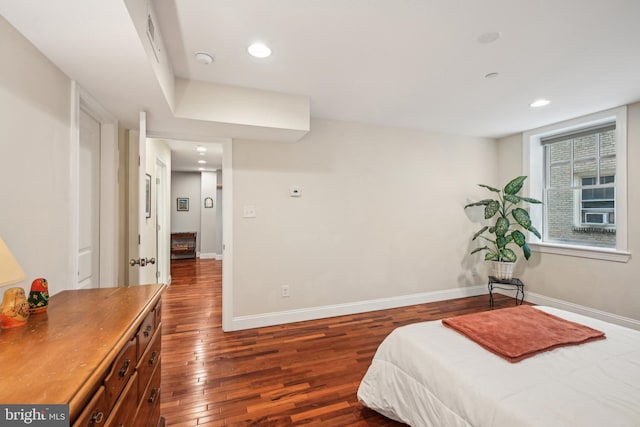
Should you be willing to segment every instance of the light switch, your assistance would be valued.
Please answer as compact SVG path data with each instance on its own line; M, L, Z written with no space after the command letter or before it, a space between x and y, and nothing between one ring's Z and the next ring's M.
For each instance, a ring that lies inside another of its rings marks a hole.
M256 211L255 206L251 205L245 205L243 211L243 217L246 218L255 218L256 216Z

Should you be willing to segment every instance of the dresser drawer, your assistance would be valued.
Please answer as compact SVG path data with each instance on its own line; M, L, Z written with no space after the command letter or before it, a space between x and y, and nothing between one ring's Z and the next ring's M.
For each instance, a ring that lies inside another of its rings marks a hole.
M138 363L137 369L139 376L139 398L142 398L145 389L150 379L160 362L161 348L161 329L157 329L146 351Z
M97 427L104 426L106 419L108 415L108 411L105 394L105 387L101 386L87 405L74 424L73 427Z
M137 335L137 358L139 359L145 351L154 333L155 329L155 314L154 310L149 312L140 326Z
M112 365L111 370L104 380L107 413L110 411L130 378L134 372L136 364L136 336L126 343Z
M148 427L165 427L164 418L161 418L160 413L160 406L159 401L154 408L151 414L149 421Z
M134 427L134 419L137 407L137 394L138 376L135 371L113 409L106 422L105 427Z
M156 412L156 408L159 408L160 396L161 372L160 365L158 365L153 374L149 383L144 392L143 397L138 408L138 412L136 416L136 426L147 426L150 422L154 424L157 420L150 419L151 415Z

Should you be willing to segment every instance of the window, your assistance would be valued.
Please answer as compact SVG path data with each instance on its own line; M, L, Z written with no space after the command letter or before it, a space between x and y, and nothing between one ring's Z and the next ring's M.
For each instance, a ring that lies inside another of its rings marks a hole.
M616 157L616 126L614 122L541 138L541 143L544 147L545 183L543 200L546 200L543 216L546 225L545 240L549 242L589 245L616 248L615 221L615 179Z
M611 226L615 225L615 194L614 187L591 188L598 183L597 177L585 177L581 179L582 190L581 197L581 206L580 219L581 225L592 225ZM603 185L608 184L612 184L616 181L614 175L600 177L599 183Z
M626 219L626 106L526 132L523 137L524 174L528 176L528 196L543 200L543 205L532 206L530 214L533 224L543 234L541 239L530 236L532 250L626 262L630 258L627 250Z

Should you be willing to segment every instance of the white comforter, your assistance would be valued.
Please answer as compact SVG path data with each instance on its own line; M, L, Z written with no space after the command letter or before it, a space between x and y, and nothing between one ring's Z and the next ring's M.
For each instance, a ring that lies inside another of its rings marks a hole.
M413 324L396 329L381 344L358 390L358 399L365 405L390 418L415 426L454 427L458 426L551 427L555 426L598 427L640 426L640 332L591 318L552 308L537 306L542 310L605 332L607 339L576 346L562 347L512 364L486 350L467 338L436 321Z

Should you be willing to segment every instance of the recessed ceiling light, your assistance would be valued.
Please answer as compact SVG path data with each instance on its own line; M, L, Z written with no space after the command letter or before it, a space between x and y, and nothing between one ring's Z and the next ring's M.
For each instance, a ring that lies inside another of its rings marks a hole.
M536 108L538 107L542 107L547 105L550 104L550 101L546 99L539 99L530 103L530 107Z
M199 167L198 169L199 171L203 171L206 169L202 167Z
M269 47L262 43L257 42L252 44L248 47L248 52L253 56L259 58L265 58L271 55L271 50Z
M196 150L199 152L205 152L207 151L206 147L200 146L201 145L197 146Z
M212 63L214 59L211 55L203 52L200 52L195 54L196 61L199 63L204 65L208 65Z
M201 164L206 164L206 161L204 160L198 160L198 163Z
M488 79L490 79L497 78L499 75L500 74L496 72L493 72L486 74L484 77Z
M499 39L502 33L498 32L487 32L482 34L477 38L478 43L484 44L488 44L493 42Z

